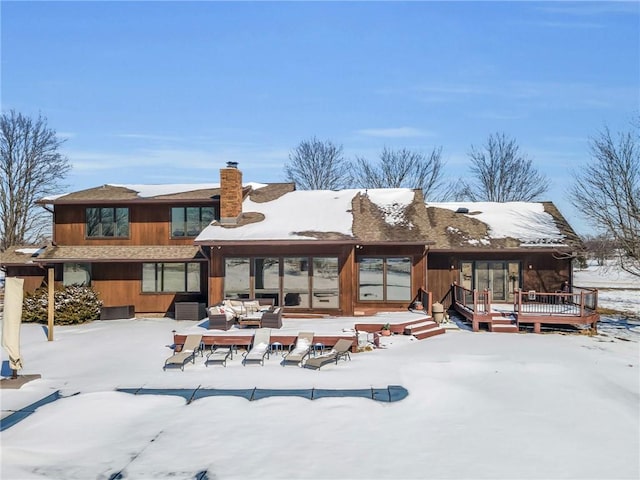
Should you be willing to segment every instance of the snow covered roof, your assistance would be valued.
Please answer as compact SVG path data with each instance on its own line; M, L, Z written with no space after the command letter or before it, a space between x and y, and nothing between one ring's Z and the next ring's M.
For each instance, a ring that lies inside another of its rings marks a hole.
M253 241L319 241L338 240L379 243L423 243L433 249L550 248L574 247L578 238L551 202L462 202L424 203L418 189L350 189L338 191L292 191L265 202L254 202L249 194L243 204L243 218L235 225L229 226L214 222L202 231L195 242L201 244L231 243Z
M353 203L356 198L363 197L376 207L388 225L398 225L403 222L405 209L414 201L415 193L412 189L348 189L337 191L326 190L294 191L286 193L268 202L255 202L250 195L243 201L243 212L249 212L260 217L259 221L230 228L215 222L203 230L196 240L197 243L239 241L302 240L355 239L361 238L353 232L354 218Z
M509 238L519 240L521 247L532 246L564 246L566 237L560 228L562 222L547 212L543 203L527 202L443 202L439 203L427 202L427 207L441 208L453 211L460 215L479 220L487 226L487 231L485 236L478 238L469 238L468 243L473 244L488 244L493 239L505 239ZM449 226L451 233L456 233L453 227Z

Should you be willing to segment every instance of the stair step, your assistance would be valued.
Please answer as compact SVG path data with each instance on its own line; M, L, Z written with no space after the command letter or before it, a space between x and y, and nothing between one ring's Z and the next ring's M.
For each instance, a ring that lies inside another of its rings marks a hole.
M417 323L414 323L410 325L405 326L404 331L404 335L411 335L417 330L421 330L425 328L431 328L439 326L436 322L429 320L424 320Z
M441 327L435 327L437 328L432 328L418 332L414 333L413 336L418 339L420 340L434 336L446 333L445 329Z
M519 329L517 325L511 324L492 324L491 327L491 331L493 332L510 333L515 333L519 332Z
M515 320L509 319L492 319L491 323L494 325L513 325L515 324Z

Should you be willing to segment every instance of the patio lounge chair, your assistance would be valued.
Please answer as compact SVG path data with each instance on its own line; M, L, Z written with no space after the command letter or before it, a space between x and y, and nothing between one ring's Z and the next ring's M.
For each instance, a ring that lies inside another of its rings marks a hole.
M219 346L212 349L207 355L205 362L204 362L207 367L209 363L219 363L226 367L226 361L229 359L233 359L233 347Z
M301 366L303 361L310 353L314 336L314 332L299 332L294 348L285 355L281 363L283 367L288 363L295 363Z
M320 369L323 365L334 362L337 364L339 359L347 359L351 360L349 353L353 343L351 340L343 339L339 339L336 343L332 350L327 353L314 357L310 358L305 362L304 367Z
M187 335L185 342L179 352L174 351L174 355L166 359L163 369L164 371L169 367L180 367L183 372L184 370L184 365L190 360L195 364L195 355L199 352L201 352L201 345L202 335Z
M270 332L271 330L267 328L259 328L254 335L252 344L249 350L243 354L243 358L242 362L245 367L248 362L259 362L263 367L265 355L269 359Z

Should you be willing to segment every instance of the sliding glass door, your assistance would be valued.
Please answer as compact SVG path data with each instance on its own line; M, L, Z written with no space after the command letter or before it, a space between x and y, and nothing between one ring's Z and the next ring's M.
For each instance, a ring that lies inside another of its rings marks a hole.
M519 287L520 269L519 262L499 261L472 261L467 262L461 262L461 285L466 288L472 288L480 291L487 290L491 291L493 300L498 301L513 301L513 291ZM472 271L473 285L469 287L471 270Z

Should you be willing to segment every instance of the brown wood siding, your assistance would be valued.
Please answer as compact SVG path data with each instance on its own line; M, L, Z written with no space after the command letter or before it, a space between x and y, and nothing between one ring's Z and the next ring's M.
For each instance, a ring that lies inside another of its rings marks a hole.
M43 269L36 266L6 266L6 277L16 277L24 280L24 284L23 288L25 292L31 293L41 286L45 285L46 271Z
M129 230L130 236L126 238L86 238L85 210L92 205L56 205L55 210L55 217L54 240L58 245L193 245L194 237L171 238L171 210L172 204L158 203L145 205L137 204L129 206ZM194 202L188 206L207 206L218 205L212 202Z
M454 253L431 252L428 256L428 275L427 290L432 292L434 301L442 301L449 292L451 284L459 281L459 272L460 262L467 261L517 261L521 263L522 285L523 290L532 290L550 292L558 290L563 280L570 278L571 266L571 259L554 258L553 252L494 252ZM450 302L444 306L450 306ZM452 300L447 298L448 303Z
M174 311L174 301L191 301L206 302L206 294L142 293L141 282L142 268L141 263L93 263L92 268L92 285L99 295L105 306L134 305L136 313L154 313L167 314ZM207 277L205 264L203 264L201 279L201 291L206 293L206 285Z
M449 291L452 283L456 281L459 277L458 261L448 254L440 254L428 253L428 269L426 290L432 292L433 298L433 302L445 302L445 306L448 307L445 298ZM456 266L452 271L451 265Z

